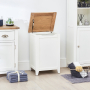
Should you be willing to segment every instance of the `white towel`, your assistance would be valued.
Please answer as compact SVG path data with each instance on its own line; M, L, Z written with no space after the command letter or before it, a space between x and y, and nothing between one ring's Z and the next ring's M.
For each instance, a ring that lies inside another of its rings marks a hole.
M80 72L80 74L83 78L87 76L87 73L83 70L84 71ZM74 62L73 64L76 66L74 67L81 66L79 63L80 62Z

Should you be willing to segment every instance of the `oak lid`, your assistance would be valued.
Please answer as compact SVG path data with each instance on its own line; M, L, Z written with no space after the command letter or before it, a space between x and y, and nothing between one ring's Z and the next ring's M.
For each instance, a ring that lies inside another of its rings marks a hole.
M31 15L29 27L28 31L29 33L32 32L46 32L51 31L52 32L54 28L55 21L56 17L56 12L51 12L53 13L31 13Z

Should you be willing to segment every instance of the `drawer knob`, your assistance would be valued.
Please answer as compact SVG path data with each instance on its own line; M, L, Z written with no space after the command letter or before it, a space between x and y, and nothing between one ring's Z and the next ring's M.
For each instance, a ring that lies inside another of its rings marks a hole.
M9 36L7 35L3 35L0 37L6 38Z
M80 46L77 47L80 48Z

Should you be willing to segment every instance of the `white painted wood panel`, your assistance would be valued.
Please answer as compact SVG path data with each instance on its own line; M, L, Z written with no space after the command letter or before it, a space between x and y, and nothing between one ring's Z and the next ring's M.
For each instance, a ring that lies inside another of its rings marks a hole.
M67 55L66 53L67 64L71 63L75 61L76 61L76 56L77 58L76 53L76 44L77 40L76 42L77 34L77 0L67 0Z
M78 47L77 48L77 61L81 62L79 63L81 64L85 64L83 65L87 64L90 65L90 29L88 28L80 28L82 29L78 29L78 33L77 46L80 46Z
M15 70L18 70L18 30L15 30L15 40L14 44L15 48L14 52L16 53L14 55L15 59L14 57L15 61Z
M0 73L1 71L14 70L14 42L12 43L0 43Z
M58 66L58 56L59 58L58 53L59 53L58 42L57 38L43 38L45 39L42 38L41 37L39 42L40 44L40 63L39 68L41 68L42 69L47 67L48 68L54 68Z
M2 41L9 40L14 40L14 30L8 31L9 30L5 31L0 31L0 40L4 40ZM7 37L3 37L3 35L7 35Z

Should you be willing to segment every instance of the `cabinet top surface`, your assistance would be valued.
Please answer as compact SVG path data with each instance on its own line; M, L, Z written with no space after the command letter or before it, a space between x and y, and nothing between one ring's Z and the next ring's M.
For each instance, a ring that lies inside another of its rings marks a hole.
M20 28L14 25L15 26L10 26L2 25L4 26L0 26L0 30L4 30L13 29L18 29Z

